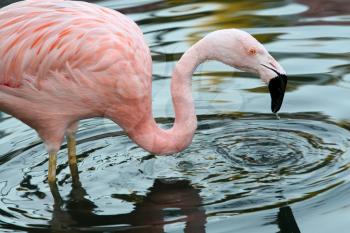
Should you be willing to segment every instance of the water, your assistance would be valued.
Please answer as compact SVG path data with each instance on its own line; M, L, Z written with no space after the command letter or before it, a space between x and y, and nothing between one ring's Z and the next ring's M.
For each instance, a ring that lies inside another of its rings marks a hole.
M279 121L270 111L270 99L267 88L262 85L258 77L238 71L216 62L209 62L200 66L193 78L193 88L199 122L199 126L192 145L186 151L167 157L156 157L135 146L116 125L106 119L92 119L81 122L78 138L78 154L81 185L72 189L65 144L58 155L58 180L56 198L52 197L46 180L47 170L47 155L41 142L34 131L8 115L0 113L0 232L185 232L190 233L215 232L267 232L292 233L296 232L341 233L348 232L350 209L350 170L350 131L348 101L350 97L349 55L350 31L350 6L345 0L332 1L320 0L172 1L122 1L106 0L92 2L120 10L136 21L141 27L151 48L154 62L154 74L153 102L157 121L166 128L171 125L173 113L168 89L171 71L179 56L193 43L212 30L235 27L247 30L263 42L275 58L282 64L289 74L289 83ZM7 5L12 1L2 1L1 6Z

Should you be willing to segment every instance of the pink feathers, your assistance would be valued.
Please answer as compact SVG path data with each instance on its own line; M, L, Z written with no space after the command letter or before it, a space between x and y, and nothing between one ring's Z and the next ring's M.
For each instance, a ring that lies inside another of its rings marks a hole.
M121 112L131 107L118 107L126 105L123 99L133 99L144 98L146 102L150 98L151 84L151 57L141 31L133 21L118 12L92 4L81 2L53 0L49 1L32 0L15 3L0 10L0 40L2 45L0 49L0 109L11 114L37 130L47 145L54 150L58 150L63 138L64 133L70 125L82 119L97 116L104 116L108 108L115 108Z
M193 46L185 53L175 67L171 84L171 90L176 118L173 128L165 130L158 127L152 115L152 68L150 52L140 29L132 20L118 12L85 2L54 0L49 1L39 0L30 0L15 3L0 10L0 99L0 110L11 114L36 130L45 143L49 152L55 154L59 149L65 133L72 135L79 120L94 117L106 117L119 124L138 145L151 152L159 154L168 154L183 150L191 143L197 124L191 86L192 74L199 64L209 59L217 60L246 71L260 74L263 80L268 82L278 73L284 73L283 69L271 56L261 44L246 32L232 29L218 31L211 33Z
M0 73L0 83L14 87L22 84L23 75L30 75L34 77L37 83L51 76L50 72L55 70L66 74L66 62L74 69L83 67L94 72L101 72L109 69L119 60L126 60L130 61L140 43L144 43L139 29L132 21L117 12L83 2L59 1L55 0L47 1L32 0L17 3L9 6L0 11L0 42L2 40L0 69L4 72ZM144 56L142 61L134 61L138 63L146 62ZM112 53L116 56L107 55Z

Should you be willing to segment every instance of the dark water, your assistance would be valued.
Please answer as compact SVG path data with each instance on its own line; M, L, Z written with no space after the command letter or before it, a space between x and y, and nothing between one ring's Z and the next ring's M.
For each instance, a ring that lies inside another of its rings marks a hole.
M136 21L144 31L152 52L155 73L153 103L158 122L166 127L171 125L173 116L168 88L172 68L179 57L188 47L208 32L223 28L242 28L256 36L280 62L289 74L289 84L280 120L269 114L269 94L258 78L215 62L206 63L199 67L193 79L193 88L199 122L199 126L192 145L186 151L167 157L156 157L135 146L114 123L103 119L94 119L81 122L78 138L78 152L81 186L72 188L68 165L65 144L58 155L58 176L57 192L54 199L46 182L47 168L47 155L41 142L34 131L10 116L0 113L0 232L159 232L214 233L233 232L244 233L349 232L350 222L350 152L350 111L348 106L350 97L350 26L350 6L346 0L305 0L185 1L106 1L92 1L122 11ZM1 1L0 6L5 6L12 1Z

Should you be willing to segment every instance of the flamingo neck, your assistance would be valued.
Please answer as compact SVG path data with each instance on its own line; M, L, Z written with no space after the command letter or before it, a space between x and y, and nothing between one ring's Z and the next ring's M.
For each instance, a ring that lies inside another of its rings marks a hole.
M198 65L206 60L206 56L203 56L201 48L201 41L199 41L188 50L185 53L177 63L173 72L171 83L171 93L175 115L175 121L172 128L166 130L159 127L156 123L151 114L144 119L133 131L128 133L131 139L146 150L156 154L169 154L181 151L190 145L195 131L197 127L197 121L192 94L192 76Z

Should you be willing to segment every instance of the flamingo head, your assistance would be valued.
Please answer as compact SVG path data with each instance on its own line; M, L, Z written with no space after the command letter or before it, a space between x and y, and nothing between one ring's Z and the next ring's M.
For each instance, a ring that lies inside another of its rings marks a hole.
M267 84L270 92L271 100L271 109L273 113L277 113L280 109L282 105L287 83L287 76L285 71L281 65L273 58L261 43L248 33L244 31L236 29L227 29L223 30L220 30L208 35L208 37L213 44L214 41L215 52L209 56L209 59L213 58L221 61L240 70L252 73L258 74L263 82Z

